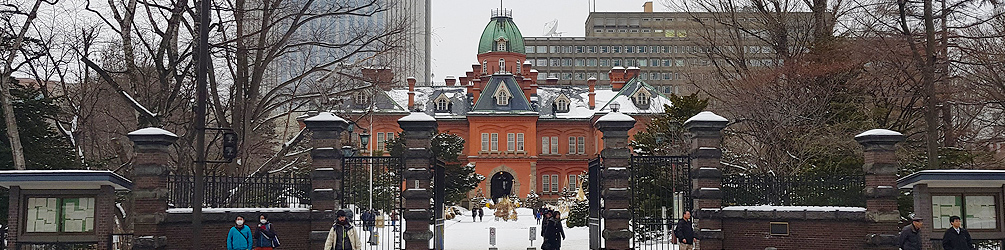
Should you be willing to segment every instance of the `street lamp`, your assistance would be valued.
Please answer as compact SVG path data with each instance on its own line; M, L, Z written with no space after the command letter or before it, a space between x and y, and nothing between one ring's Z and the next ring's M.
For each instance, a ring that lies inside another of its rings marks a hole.
M361 145L361 149L369 151L367 146L369 141L370 135L365 131L361 133L360 132L359 137Z
M369 175L369 183L370 187L369 192L369 208L373 210L373 177L372 166L369 161L373 159L368 159L367 163ZM369 151L367 147L369 140L370 136L365 129L363 132L359 134L359 137L361 145L361 149Z
M617 102L612 102L610 105L612 112L618 112L619 108L620 108L620 104Z

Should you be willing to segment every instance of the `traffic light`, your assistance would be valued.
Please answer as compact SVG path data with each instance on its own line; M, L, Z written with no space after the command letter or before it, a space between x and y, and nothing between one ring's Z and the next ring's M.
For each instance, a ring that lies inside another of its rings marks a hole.
M228 162L232 160L237 157L238 149L238 136L235 132L231 131L226 131L223 135L223 156Z

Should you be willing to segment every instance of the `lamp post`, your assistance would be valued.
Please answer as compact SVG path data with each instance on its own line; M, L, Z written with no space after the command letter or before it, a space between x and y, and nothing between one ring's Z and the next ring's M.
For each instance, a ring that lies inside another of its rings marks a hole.
M369 161L373 159L368 159L368 163L369 180L369 208L372 209L373 207L373 180L372 165ZM361 146L361 150L366 149L369 141L370 136L366 131L361 132L359 135Z
M612 112L618 112L620 108L620 104L617 102L612 102L610 105Z

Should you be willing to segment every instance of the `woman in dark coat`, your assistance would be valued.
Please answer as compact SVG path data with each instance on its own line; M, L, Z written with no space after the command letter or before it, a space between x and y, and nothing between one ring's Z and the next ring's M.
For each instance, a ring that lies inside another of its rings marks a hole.
M279 247L279 241L274 230L271 226L271 222L270 222L265 214L260 214L260 224L255 228L255 232L253 235L253 245L255 250L271 250L275 248Z
M564 230L561 224L560 212L556 211L551 211L550 213L546 213L547 216L543 226L542 235L544 239L544 243L542 245L542 250L560 250L561 246L561 242L565 237Z

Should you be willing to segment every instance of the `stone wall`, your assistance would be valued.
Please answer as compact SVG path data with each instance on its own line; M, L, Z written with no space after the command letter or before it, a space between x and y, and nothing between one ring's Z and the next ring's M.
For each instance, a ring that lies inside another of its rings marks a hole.
M864 214L860 212L858 218L854 220L844 219L818 220L792 219L736 218L722 218L722 224L724 237L722 241L723 249L745 249L760 250L772 247L781 250L813 249L822 250L830 249L837 250L862 249L866 247L864 239L864 229L870 224L864 220ZM769 222L788 222L790 232L789 236L772 236L769 232Z

